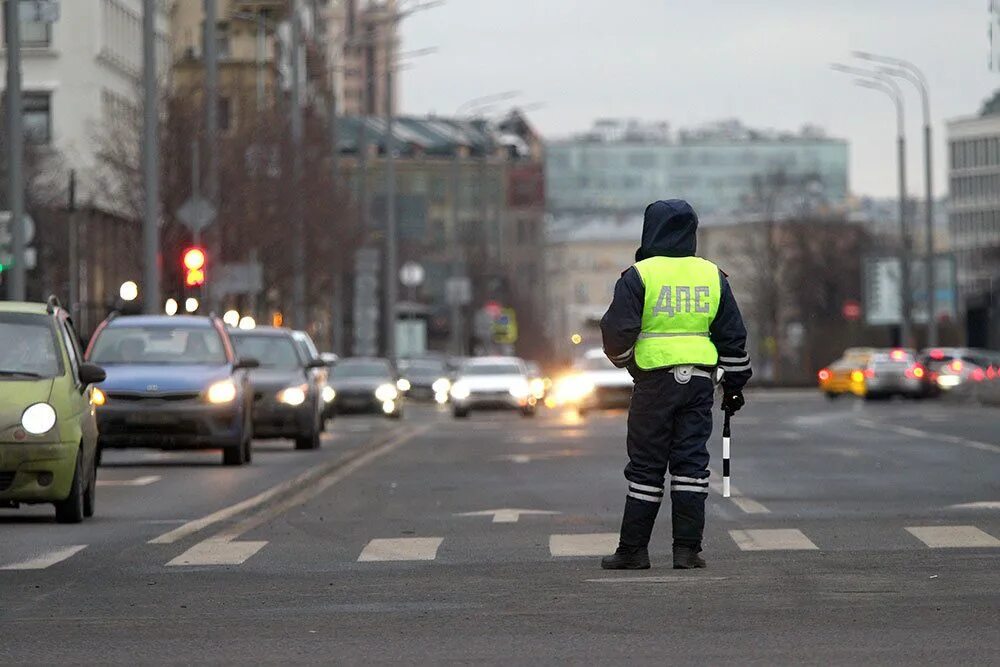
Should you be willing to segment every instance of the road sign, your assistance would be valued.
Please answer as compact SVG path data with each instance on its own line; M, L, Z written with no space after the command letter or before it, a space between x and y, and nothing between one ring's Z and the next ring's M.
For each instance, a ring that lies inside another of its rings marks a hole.
M261 264L257 262L245 262L243 263L228 263L216 267L208 283L213 297L219 299L229 295L240 294L258 294L263 291L263 270Z
M447 304L451 306L464 306L469 304L472 299L472 295L471 282L469 278L463 276L461 277L452 277L447 279L445 285L445 299Z
M897 257L868 257L864 264L864 309L865 321L870 325L900 325L902 318L902 310L900 285L901 279L900 263ZM948 318L957 319L956 276L955 260L953 255L937 255L935 259L935 316L938 320ZM910 264L911 315L914 322L923 323L927 321L926 303L927 285L927 262L921 258L915 258Z
M353 310L354 331L353 336L353 353L357 356L374 356L377 352L378 343L379 307L378 295L380 254L377 248L360 248L355 255L355 272Z
M518 330L515 310L511 308L504 308L498 317L493 321L492 334L495 343L514 345L518 339Z
M191 232L199 232L212 224L216 217L217 212L214 206L205 197L195 196L189 198L185 202L178 210L176 214L179 221L187 227Z
M10 211L0 211L0 248L5 248L11 244L13 239L13 231L11 223L11 216ZM25 243L28 244L33 240L36 232L36 224L32 217L26 213L23 220L25 235Z
M405 263L400 269L399 277L402 284L409 288L417 287L422 284L425 278L425 271L422 265L413 261Z
M854 321L860 319L862 312L861 304L855 300L846 300L842 307L842 314L845 320Z
M37 265L37 249L33 247L27 247L25 250L25 268L32 271ZM6 269L13 266L14 260L12 253L8 250L0 250L0 267Z
M561 512L540 510L512 509L504 508L506 509L498 509L456 514L456 516L467 517L489 516L493 517L492 523L516 523L521 515L557 515Z

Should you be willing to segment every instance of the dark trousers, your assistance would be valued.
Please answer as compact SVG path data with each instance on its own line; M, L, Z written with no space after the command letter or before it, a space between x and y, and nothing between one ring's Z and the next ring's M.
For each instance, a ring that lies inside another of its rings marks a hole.
M627 443L629 462L625 470L628 488L621 534L621 545L627 547L647 546L665 491L666 474L670 473L670 493L674 545L700 549L704 527L709 471L709 456L707 444L712 432L712 411L715 385L707 378L693 377L685 384L678 383L672 371L643 372L636 380L629 413Z

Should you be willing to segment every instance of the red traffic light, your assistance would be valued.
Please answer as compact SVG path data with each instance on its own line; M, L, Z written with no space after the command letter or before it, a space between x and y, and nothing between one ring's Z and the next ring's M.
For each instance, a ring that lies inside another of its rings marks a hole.
M206 278L206 274L205 269L207 261L207 257L204 249L197 247L192 247L185 250L182 256L182 262L184 269L184 283L186 287L198 287L204 285Z

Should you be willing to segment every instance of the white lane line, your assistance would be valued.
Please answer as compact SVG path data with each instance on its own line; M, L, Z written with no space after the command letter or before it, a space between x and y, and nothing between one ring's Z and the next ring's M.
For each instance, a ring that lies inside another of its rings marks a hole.
M949 509L991 509L995 510L1000 509L1000 501L980 501L978 502L974 502L952 505L947 508Z
M918 429L890 424L879 423L864 419L854 419L855 423L864 427L879 430L889 430L908 437L914 437L933 440L940 442L947 442L974 449L994 453L1000 453L1000 445L982 442L964 438L957 436L931 432Z
M618 545L619 533L596 533L594 534L551 534L549 543L550 553L553 557L568 557L599 556L608 555L614 552Z
M924 526L922 527L906 527L906 530L930 548L960 548L983 547L1000 547L1000 540L974 526Z
M76 545L56 549L27 560L2 566L0 570L36 570L45 569L69 558L86 548L89 545Z
M764 514L771 513L769 509L761 503L743 495L741 491L735 486L730 485L730 500L743 512L749 514ZM721 481L709 480L709 487L721 495L723 491Z
M587 583L650 584L676 583L689 584L696 584L709 581L724 581L729 579L729 577L723 576L671 576L628 577L614 577L586 579Z
M364 548L358 558L359 562L426 561L433 561L444 538L436 537L429 538L414 538L372 539Z
M793 550L815 550L819 548L798 529L757 529L755 530L729 530L730 535L740 549L746 551Z
M267 545L267 541L254 541L238 542L219 539L208 539L197 544L167 563L167 566L203 566L240 565Z
M97 485L100 487L133 487L146 486L157 482L161 480L161 476L153 475L149 476L145 476L132 479L120 480L98 480Z
M308 470L301 474L252 497L203 517L188 522L175 529L149 540L148 544L171 544L196 533L211 525L227 520L244 512L262 506L275 498L286 494L297 488L307 487L313 481L323 477L343 463L342 459L337 459L321 467ZM427 430L429 426L411 432L402 438L398 438L357 458L351 463L346 465L343 469L350 467L350 473L408 440Z

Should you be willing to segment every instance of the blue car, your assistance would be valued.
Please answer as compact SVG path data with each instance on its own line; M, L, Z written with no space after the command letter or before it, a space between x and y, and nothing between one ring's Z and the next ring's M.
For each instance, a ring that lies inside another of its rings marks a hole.
M252 456L252 414L253 390L248 372L259 365L255 359L237 359L230 337L220 319L213 317L179 316L118 316L106 320L93 335L87 351L87 361L103 364L108 376L101 387L107 401L97 409L100 448L221 449L223 464L235 466L250 463Z

